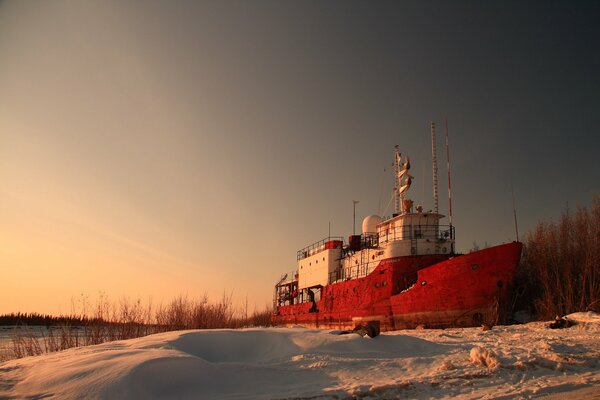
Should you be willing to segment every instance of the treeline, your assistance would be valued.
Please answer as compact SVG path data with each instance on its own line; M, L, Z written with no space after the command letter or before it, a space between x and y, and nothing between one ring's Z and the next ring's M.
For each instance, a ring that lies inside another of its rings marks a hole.
M575 211L565 210L558 222L540 222L535 229L527 235L517 285L517 308L526 309L539 319L548 319L580 311L600 311L600 196L595 196L590 208L578 207Z
M45 315L37 313L19 313L12 313L0 315L0 326L18 326L22 325L37 326L47 326L45 327L66 325L71 326L80 326L92 323L101 322L82 316L62 316Z

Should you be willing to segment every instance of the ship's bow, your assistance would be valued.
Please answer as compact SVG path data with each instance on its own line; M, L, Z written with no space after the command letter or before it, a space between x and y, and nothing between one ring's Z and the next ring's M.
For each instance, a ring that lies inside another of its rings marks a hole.
M506 322L509 316L508 300L512 292L522 249L522 242L514 242L492 247L464 255L458 256L419 271L417 282L412 288L390 298L396 329L414 328L420 326L439 328L455 326L477 326L483 324L491 325Z

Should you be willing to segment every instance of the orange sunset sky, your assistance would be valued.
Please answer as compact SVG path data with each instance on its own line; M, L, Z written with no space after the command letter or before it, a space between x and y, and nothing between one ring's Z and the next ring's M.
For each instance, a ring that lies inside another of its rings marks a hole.
M559 215L566 205L588 204L599 183L597 120L599 81L598 31L587 7L558 3L541 9L539 3L355 2L187 2L147 1L36 2L0 1L0 313L23 311L70 313L73 300L86 295L92 303L101 292L116 301L123 297L159 303L180 294L218 298L224 293L233 294L234 303L262 309L271 303L273 287L281 274L295 268L296 250L328 235L346 236L352 233L352 200L357 200L357 228L366 214L388 214L392 177L388 172L395 144L411 158L415 179L410 192L416 203L432 208L429 123L449 117L453 175L453 201L458 250L468 251L474 242L496 244L514 240L511 185L514 189L523 234L541 219ZM439 145L441 212L447 214L445 152Z

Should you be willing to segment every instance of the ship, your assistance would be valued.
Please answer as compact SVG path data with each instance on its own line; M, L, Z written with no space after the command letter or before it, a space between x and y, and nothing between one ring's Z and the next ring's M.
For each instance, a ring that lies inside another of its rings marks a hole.
M389 218L371 214L362 220L362 233L350 235L346 241L341 237L327 237L297 251L297 269L281 276L275 285L272 323L281 326L297 326L348 331L370 326L376 332L405 329L491 326L508 322L510 315L510 303L523 244L515 241L464 254L455 253L455 229L452 223L450 200L450 222L447 226L439 223L445 217L437 211L437 168L435 156L435 131L432 123L432 136L435 208L425 212L422 206L413 207L413 201L406 197L413 178L410 174L410 159L402 156L397 145L394 150L394 212ZM448 196L451 200L449 185Z

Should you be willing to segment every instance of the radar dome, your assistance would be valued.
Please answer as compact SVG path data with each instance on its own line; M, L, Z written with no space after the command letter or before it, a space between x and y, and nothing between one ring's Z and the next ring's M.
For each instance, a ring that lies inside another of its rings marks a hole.
M382 218L380 216L376 215L370 215L366 217L365 217L362 223L362 230L363 234L367 235L370 234L376 234L377 232L377 225L382 222Z

